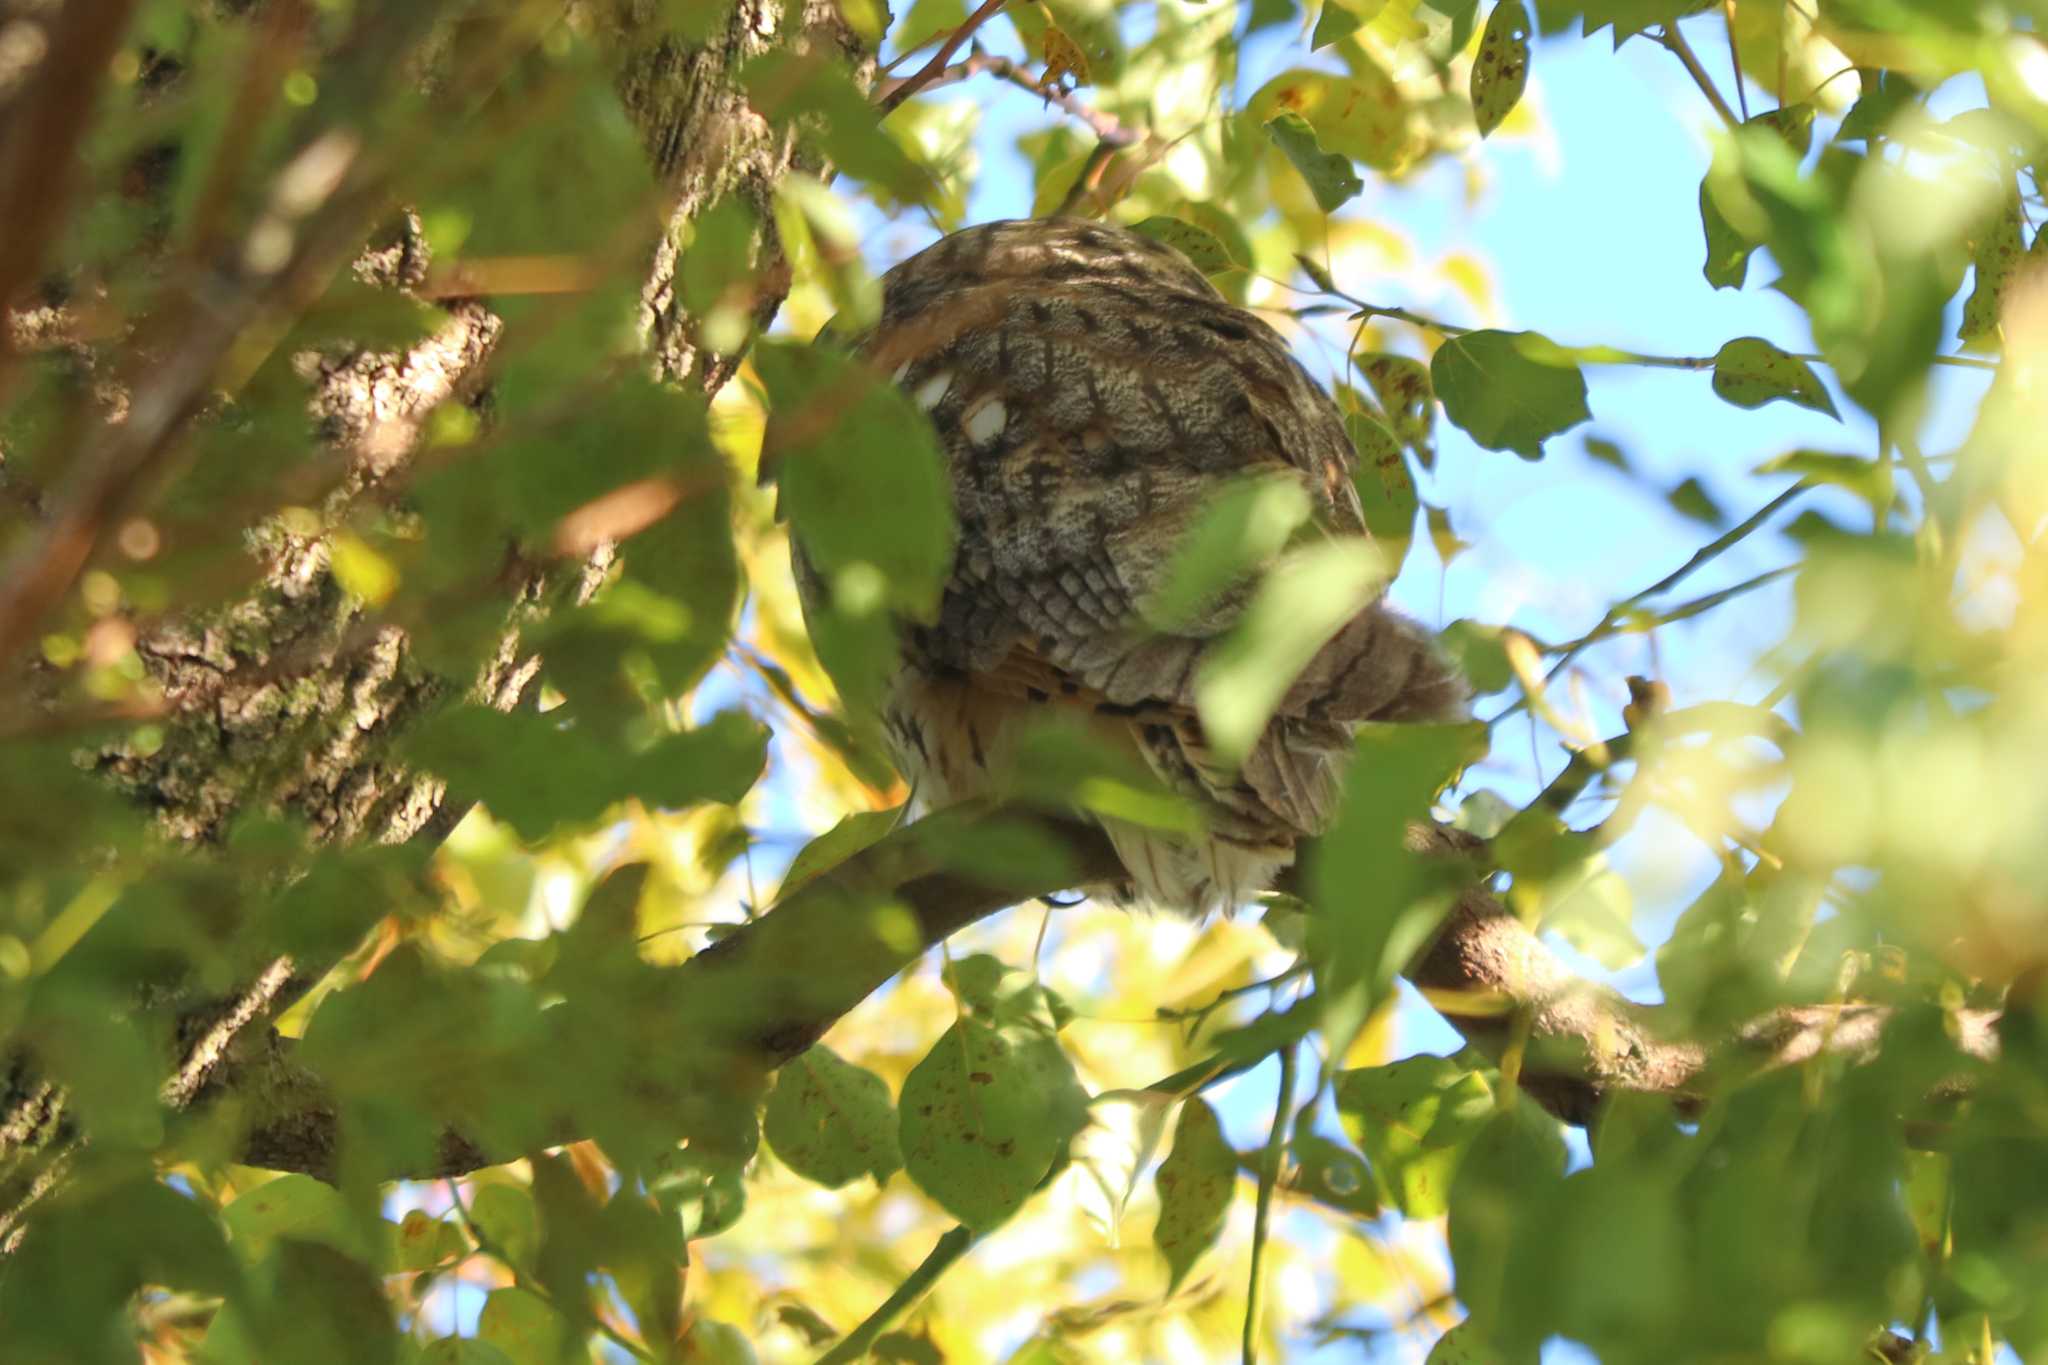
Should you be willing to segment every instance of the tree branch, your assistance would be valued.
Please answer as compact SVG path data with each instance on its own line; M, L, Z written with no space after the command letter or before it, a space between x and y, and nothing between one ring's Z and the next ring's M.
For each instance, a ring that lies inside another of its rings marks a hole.
M970 816L951 811L904 828L807 883L766 914L670 972L672 997L718 1001L717 1035L696 1044L730 1049L736 1065L773 1069L798 1056L842 1016L942 939L982 918L1041 893L1121 879L1123 868L1099 827L1066 817L1006 810ZM1591 1122L1604 1096L1620 1091L1664 1096L1689 1112L1727 1080L1828 1055L1859 1057L1875 1052L1892 1011L1877 1005L1791 1006L1754 1021L1712 1047L1659 1033L1659 1011L1579 978L1532 932L1482 888L1469 889L1406 974L1475 1048L1499 1058L1518 1015L1530 1025L1519 1083L1547 1111L1576 1126ZM314 1077L293 1063L289 1042L274 1037L218 1074L214 1092L234 1095L255 1115L241 1156L248 1164L333 1177L339 1158L334 1111ZM1064 855L1042 886L993 888L945 867L937 858L936 822L1025 823ZM489 1152L451 1131L427 1168L384 1173L393 1178L444 1177L516 1158L520 1152ZM1471 856L1480 846L1471 836L1429 825L1411 828L1408 849L1417 857ZM1996 1056L1995 1013L1975 1010L1958 1016L1958 1058ZM886 901L909 910L915 933L904 935L872 907ZM563 1127L559 1142L582 1136Z

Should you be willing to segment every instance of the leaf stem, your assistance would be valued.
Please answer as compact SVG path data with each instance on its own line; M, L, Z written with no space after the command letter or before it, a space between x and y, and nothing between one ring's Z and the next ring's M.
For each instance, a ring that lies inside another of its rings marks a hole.
M1243 1365L1256 1365L1256 1343L1263 1296L1262 1291L1264 1254L1269 1235L1271 1207L1283 1157L1290 1134L1297 1069L1298 1041L1279 1052L1281 1072L1274 1116L1259 1175L1244 1326L1241 1340Z
M1714 84L1683 35L1675 18L1660 29L1656 40L1679 58L1690 76L1728 127L1733 128L1739 127L1741 122Z
M1802 480L1783 491L1740 523L1698 550L1679 567L1656 582L1611 607L1593 629L1569 646L1546 674L1546 682L1553 681L1590 645L1614 630L1616 624L1649 599L1665 592L1751 534L1779 510L1818 485L1812 480Z
M1623 364L1691 371L1714 370L1718 358L1714 356L1661 356L1599 344L1576 347L1559 347L1580 364ZM1333 286L1325 290L1318 280L1318 292L1340 300L1356 309L1350 320L1365 321L1383 316L1447 336L1463 336L1477 329L1421 315L1401 307L1372 304ZM1928 363L1997 372L1999 363L1970 356L1937 354ZM1785 353L1791 358L1806 362L1833 365L1827 357L1816 353Z
M881 1334L931 1288L943 1274L962 1258L979 1239L979 1234L961 1224L944 1233L925 1258L883 1303L855 1328L818 1359L815 1365L848 1365L865 1357Z

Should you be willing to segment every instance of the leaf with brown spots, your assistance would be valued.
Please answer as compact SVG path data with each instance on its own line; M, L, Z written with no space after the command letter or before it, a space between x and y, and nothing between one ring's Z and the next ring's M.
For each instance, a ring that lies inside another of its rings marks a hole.
M1426 149L1419 110L1410 103L1392 76L1361 49L1346 58L1353 69L1345 76L1299 68L1279 75L1259 90L1249 103L1249 114L1264 125L1284 111L1305 118L1323 148L1380 170L1397 172L1411 165Z
M1183 219L1155 214L1133 225L1132 230L1176 249L1204 274L1212 276L1241 267L1241 263L1233 259L1224 243L1208 229Z
M1965 304L1957 335L1968 349L1994 351L2001 347L2000 327L2005 293L2028 253L2024 239L2024 214L2018 197L2009 197L1995 221L1989 222L1972 238L1971 257L1975 273L1975 285Z
M1021 1208L1061 1156L1070 1138L1085 1122L1088 1101L1063 1050L1049 1031L1024 1024L998 1027L964 1016L949 1029L904 1081L899 1104L899 1131L904 1169L917 1184L962 1223L981 1231L997 1226Z
M1525 88L1529 69L1531 24L1523 0L1499 0L1489 16L1471 72L1470 92L1475 122L1482 139L1496 129L1519 101Z
M1405 447L1412 451L1424 469L1433 469L1434 393L1427 364L1411 357L1392 353L1378 352L1352 355L1352 363L1367 380L1386 417L1389 428Z
M1484 1077L1451 1058L1423 1055L1381 1066L1344 1071L1336 1076L1335 1096L1341 1122L1367 1156L1385 1199L1409 1218L1431 1218L1444 1212L1451 1178L1466 1146L1495 1110L1493 1090Z
M1346 416L1346 427L1360 460L1354 479L1368 528L1376 544L1385 552L1389 572L1397 572L1412 541L1419 497L1398 440L1386 424L1361 412Z
M1717 396L1737 406L1754 409L1778 398L1832 416L1839 417L1831 396L1807 363L1756 337L1742 337L1726 343L1716 355L1712 386Z
M896 1115L885 1083L871 1072L847 1062L822 1044L813 1046L781 1070L766 1104L762 1131L777 1157L802 1177L828 1188L837 1188L869 1174L880 1184L901 1167Z
M1208 1103L1198 1098L1190 1098L1184 1105L1175 1129L1173 1148L1155 1175L1161 1205L1153 1239L1170 1267L1169 1293L1178 1286L1198 1259L1219 1239L1235 1189L1238 1163L1236 1152L1224 1140L1218 1119Z

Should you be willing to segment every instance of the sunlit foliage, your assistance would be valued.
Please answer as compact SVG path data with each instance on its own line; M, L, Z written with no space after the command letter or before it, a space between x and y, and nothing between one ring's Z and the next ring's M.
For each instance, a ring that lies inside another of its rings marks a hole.
M2048 1352L2048 605L2048 251L2041 244L2048 87L2041 0L925 0L837 0L840 45L796 44L796 6L757 0L456 5L416 0L72 4L0 6L0 1002L9 1068L0 1145L0 1359L11 1361L949 1360L1528 1359L1559 1337L1609 1361L2035 1358ZM1270 904L1199 926L1056 896L1086 879L1063 810L1177 825L1182 805L1057 732L1020 761L1014 812L916 824L866 716L901 616L931 611L955 541L931 434L912 403L824 340L874 316L879 267L969 218L990 165L1028 167L1030 209L1108 218L1161 238L1296 340L1348 416L1375 553L1282 554L1302 515L1256 487L1231 490L1185 555L1186 601L1233 573L1289 562L1202 699L1217 735L1255 736L1330 593L1467 554L1480 531L1438 478L1448 461L1578 460L1687 533L1570 639L1513 617L1447 623L1479 721L1363 733L1338 828ZM1682 257L1714 289L1781 292L1808 332L1655 354L1505 318L1489 267L1362 210L1378 189L1455 166L1483 193L1486 145L1544 140L1544 59L1583 44L1666 57L1715 147ZM1610 999L1532 972L1427 994L1471 1045L1413 1056L1400 1027L1426 1007L1397 986L1474 875L1529 932L1650 992L1652 1037L1698 1064L1652 1077L1596 1017ZM1674 482L1604 433L1597 374L1678 369L1771 441L1784 413L1840 419L1838 441ZM744 30L761 47L686 135L796 140L805 152L765 195L717 194L680 221L621 69L709 81L689 57ZM1661 663L1704 620L1738 623L1712 689ZM191 1059L253 980L275 1014L212 1068ZM963 889L1009 908L920 953L933 897ZM794 533L832 570L832 602L807 631L787 568ZM1483 842L1468 862L1416 856L1408 826L1432 819ZM298 1124L332 1140L320 1170L264 1169ZM1693 577L1763 544L1777 567L1706 590ZM1682 852L1718 872L1678 894L1651 870ZM1029 115L987 131L998 96Z

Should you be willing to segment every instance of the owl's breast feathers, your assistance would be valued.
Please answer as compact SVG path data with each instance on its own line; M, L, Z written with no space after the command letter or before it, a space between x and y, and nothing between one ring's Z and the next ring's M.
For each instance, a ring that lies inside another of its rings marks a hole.
M1002 761L1010 736L1042 706L1078 708L1141 755L1171 786L1199 799L1210 817L1206 837L1179 841L1110 826L1142 898L1191 911L1230 906L1265 889L1300 837L1328 827L1355 723L1439 718L1462 712L1466 690L1420 627L1377 602L1365 602L1295 680L1241 770L1227 771L1209 754L1194 707L1194 678L1205 649L1236 620L1251 585L1224 593L1172 635L1147 629L1138 607L1163 588L1177 546L1208 500L1233 479L1260 473L1293 479L1310 498L1316 524L1331 535L1366 535L1351 477L1355 457L1339 411L1266 322L1228 302L1176 251L1123 229L1068 219L993 223L951 235L887 272L881 322L858 347L929 413L947 460L959 530L957 557L935 621L910 626L885 728L923 799L938 805L975 795Z

